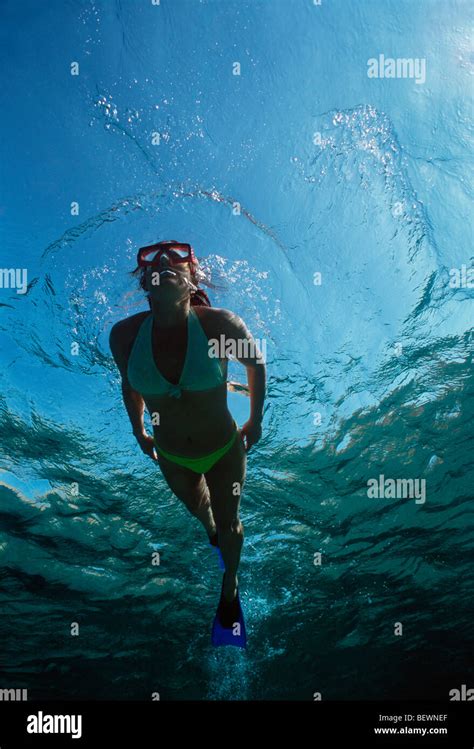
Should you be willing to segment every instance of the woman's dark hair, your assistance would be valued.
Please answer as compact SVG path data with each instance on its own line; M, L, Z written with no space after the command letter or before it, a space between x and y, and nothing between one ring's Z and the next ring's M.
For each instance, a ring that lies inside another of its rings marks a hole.
M212 306L207 294L203 289L199 287L199 283L203 283L209 287L217 289L218 287L211 283L204 273L200 268L198 263L197 267L192 267L191 276L193 283L198 287L195 291L191 291L190 303L194 306ZM129 274L135 277L138 276L140 288L147 292L145 277L146 269L138 266ZM172 244L176 244L176 240L165 240L156 244ZM151 310L151 302L148 293L147 295L148 303Z

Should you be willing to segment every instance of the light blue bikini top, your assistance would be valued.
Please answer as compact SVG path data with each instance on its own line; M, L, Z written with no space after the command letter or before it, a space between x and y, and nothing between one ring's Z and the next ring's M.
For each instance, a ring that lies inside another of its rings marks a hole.
M128 380L132 388L143 395L168 395L176 398L180 398L183 390L202 391L217 387L226 382L219 359L209 356L209 349L208 340L195 311L191 305L188 317L188 340L186 354L182 372L178 384L174 384L165 379L156 366L153 355L152 344L152 333L153 317L151 313L145 317L138 330L128 361L127 372Z

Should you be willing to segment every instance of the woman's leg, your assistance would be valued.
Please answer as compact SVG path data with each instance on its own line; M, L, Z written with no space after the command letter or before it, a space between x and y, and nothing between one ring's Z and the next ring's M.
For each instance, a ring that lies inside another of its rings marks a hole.
M239 517L240 498L245 480L246 468L246 454L241 435L239 429L235 441L231 448L205 475L206 482L209 488L212 511L217 528L219 546L226 568L223 591L225 599L233 600L237 583L237 573L243 541L243 527Z
M211 507L209 491L203 474L199 474L183 466L178 465L158 454L158 462L163 475L169 487L178 499L184 503L191 514L195 516L202 524L206 530L210 539L216 533L216 526Z

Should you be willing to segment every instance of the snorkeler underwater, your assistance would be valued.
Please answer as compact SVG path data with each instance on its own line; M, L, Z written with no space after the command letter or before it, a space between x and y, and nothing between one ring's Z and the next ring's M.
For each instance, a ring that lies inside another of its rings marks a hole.
M0 532L0 747L125 739L119 715L144 732L183 706L255 706L265 712L276 705L304 703L329 738L461 747L469 702L474 700L473 369L474 278L473 241L473 5L467 0L292 0L3 0L0 4L2 118L0 196L1 435Z

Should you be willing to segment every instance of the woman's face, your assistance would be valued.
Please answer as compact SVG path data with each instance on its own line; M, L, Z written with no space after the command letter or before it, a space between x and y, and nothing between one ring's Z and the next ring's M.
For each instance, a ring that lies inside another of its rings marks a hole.
M145 279L146 289L152 299L159 299L164 297L173 298L179 298L189 295L191 288L189 284L193 283L192 263L173 263L170 257L165 251L161 255L157 263L145 269Z

